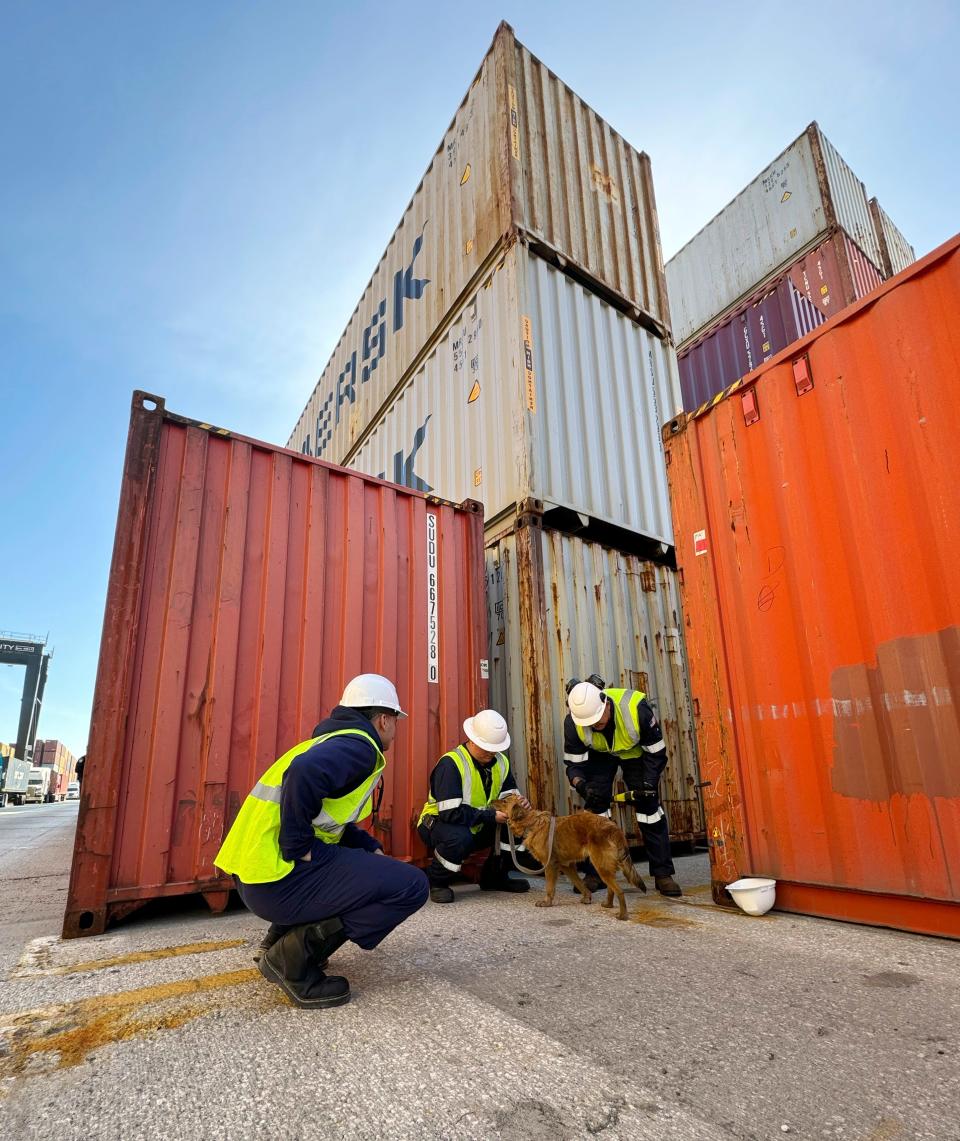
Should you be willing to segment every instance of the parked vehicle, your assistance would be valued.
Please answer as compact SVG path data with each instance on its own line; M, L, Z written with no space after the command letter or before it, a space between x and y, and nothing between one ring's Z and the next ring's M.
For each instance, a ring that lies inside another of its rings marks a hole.
M31 765L26 761L11 755L0 756L0 807L4 807L9 803L15 805L22 805L27 791Z
M46 795L46 803L62 802L66 798L67 780L67 773L51 766L43 766L50 771L49 783Z
M66 794L66 800L79 800L80 796L80 784L76 781L68 783Z
M51 769L41 766L30 768L27 789L24 795L24 803L45 803L49 792Z

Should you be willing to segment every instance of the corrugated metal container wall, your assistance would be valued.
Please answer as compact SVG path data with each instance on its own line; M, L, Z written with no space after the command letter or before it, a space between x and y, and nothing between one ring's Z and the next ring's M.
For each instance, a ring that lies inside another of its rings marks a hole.
M390 853L406 860L423 854L413 823L426 795L430 766L461 734L462 719L486 703L487 626L480 505L454 507L290 452L166 413L159 398L135 393L64 932L66 937L94 933L150 898L201 891L214 908L224 907L232 883L212 866L222 838L258 777L336 705L346 680L360 672L382 672L394 680L408 714L388 758L383 797L372 827Z
M342 463L359 438L442 333L498 250L522 233L620 299L638 318L664 334L668 311L649 158L631 147L517 41L508 25L501 25L492 47L423 178L291 436L290 447Z
M734 382L743 377L883 282L879 272L844 233L838 232L800 258L782 276L678 353L678 362L684 410L692 412Z
M541 499L547 506L562 506L669 544L673 539L660 427L681 405L675 358L669 345L518 244L510 249L451 324L448 332L347 463L356 469L455 500L472 497L482 501L488 522L529 498Z
M915 262L916 258L914 249L879 203L878 198L872 198L869 203L875 231L881 254L881 266L885 277L894 276Z
M785 909L960 937L960 576L960 484L956 477L956 443L960 436L960 236L756 372L740 390L701 416L682 419L665 428L692 684L704 781L715 899L724 900L724 886L745 873L777 877L777 905Z
M665 265L675 343L680 347L769 279L836 227L845 230L878 268L882 262L864 186L814 123L778 157Z
M511 755L518 770L518 781L539 807L555 807L560 812L570 811L571 799L562 761L566 679L599 671L608 682L646 691L662 724L670 758L661 789L674 840L691 840L703 834L695 737L683 648L676 572L628 554L560 532L544 530L535 514L522 518L518 528L487 539L487 566L491 637L491 703L507 717L512 737ZM623 819L631 833L636 832L635 819Z

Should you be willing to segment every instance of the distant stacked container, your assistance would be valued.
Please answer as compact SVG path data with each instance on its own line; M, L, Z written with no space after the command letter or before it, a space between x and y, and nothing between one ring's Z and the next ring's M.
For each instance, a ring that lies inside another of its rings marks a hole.
M64 800L67 784L75 778L76 758L62 742L54 739L35 741L32 764L38 767L42 766L52 768L52 772L48 796L51 800Z
M868 201L864 185L814 123L666 264L674 336L677 345L684 409L692 411L913 261L913 250L874 198Z
M677 796L674 814L688 838L700 833L694 736L686 730L687 689L674 572L650 560L668 558L673 539L660 428L682 405L669 320L649 157L633 148L513 37L503 23L291 436L290 447L451 500L478 499L484 503L490 580L511 583L493 623L491 690L510 719L515 761L542 807L568 803L561 762L564 680L603 667L611 683L642 681L668 727ZM622 604L638 582L654 598ZM562 587L579 592L561 606L556 592ZM578 568L571 581L562 566Z

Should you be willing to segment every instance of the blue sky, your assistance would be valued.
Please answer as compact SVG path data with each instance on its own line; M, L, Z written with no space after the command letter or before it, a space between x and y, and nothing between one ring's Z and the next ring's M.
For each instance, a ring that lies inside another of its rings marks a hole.
M0 424L4 461L0 478L0 629L47 634L55 650L39 734L62 739L78 755L86 744L131 390L139 387L164 396L173 411L283 444L503 17L524 42L636 146L651 154L665 256L673 253L815 117L922 255L960 229L960 143L958 139L960 6L949 2L819 4L757 3L351 3L146 2L7 3L0 7ZM15 737L23 671L0 665L0 741Z

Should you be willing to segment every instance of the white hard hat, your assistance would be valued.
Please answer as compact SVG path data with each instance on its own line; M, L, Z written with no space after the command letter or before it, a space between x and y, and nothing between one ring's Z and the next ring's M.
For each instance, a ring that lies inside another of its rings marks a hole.
M497 712L491 709L479 711L474 717L464 720L463 729L469 740L485 751L495 753L509 748L510 738L505 719Z
M346 686L339 704L346 707L363 709L368 708L384 709L401 717L408 716L401 708L398 695L393 683L381 675L375 674L361 674L351 680Z
M602 717L606 704L606 696L599 688L589 682L579 682L570 692L568 696L568 706L573 720L576 725L586 727L592 726Z

